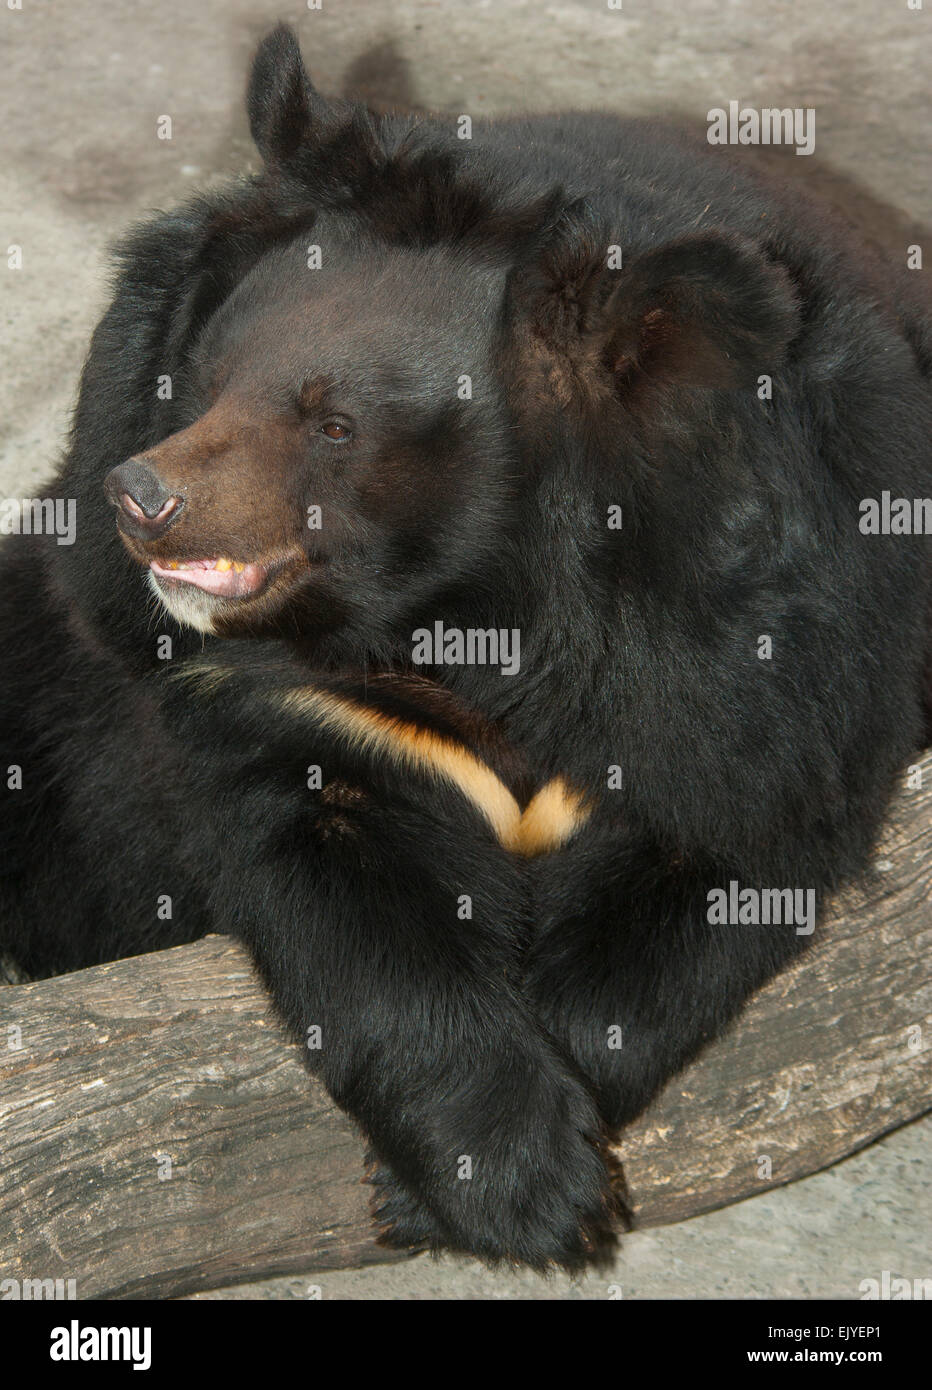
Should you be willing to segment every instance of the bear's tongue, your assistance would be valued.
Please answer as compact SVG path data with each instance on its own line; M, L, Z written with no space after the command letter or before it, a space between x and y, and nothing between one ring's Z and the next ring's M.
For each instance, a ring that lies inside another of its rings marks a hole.
M234 598L245 597L259 589L265 580L267 572L264 566L254 563L232 562L223 558L186 561L165 566L154 560L150 562L151 572L161 580L193 585L213 595Z

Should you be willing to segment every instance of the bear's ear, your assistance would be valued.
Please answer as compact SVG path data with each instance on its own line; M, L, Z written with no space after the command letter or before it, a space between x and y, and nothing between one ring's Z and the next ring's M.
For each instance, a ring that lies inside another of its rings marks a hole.
M598 327L602 360L621 386L646 377L709 387L735 387L756 384L758 375L778 368L799 326L799 299L787 273L751 243L721 230L684 236L638 256L616 274L616 284L602 310Z
M255 56L248 85L247 108L252 138L267 165L283 165L292 159L316 123L325 121L331 113L329 105L314 88L304 66L296 36L291 28L282 24L263 39Z
M565 347L592 326L597 308L604 303L611 288L604 273L605 261L604 244L609 239L602 223L587 200L581 198L567 204L558 188L550 194L543 208L544 224L529 240L531 254L521 260L512 275L512 294L530 320L534 334Z

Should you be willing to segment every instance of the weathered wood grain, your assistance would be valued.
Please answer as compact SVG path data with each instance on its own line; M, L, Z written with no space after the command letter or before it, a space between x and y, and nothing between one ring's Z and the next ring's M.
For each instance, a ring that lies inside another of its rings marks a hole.
M875 858L872 881L838 899L806 956L757 994L736 1025L669 1086L650 1110L629 1130L618 1147L638 1225L665 1224L723 1205L822 1168L932 1107L932 753L921 761L922 786L900 792Z
M368 1263L393 1257L374 1243L361 1176L363 1141L302 1067L298 1048L284 1038L242 949L221 936L48 981L0 988L0 1278L74 1277L79 1297L163 1297L277 1273ZM901 790L880 849L872 882L838 903L807 957L757 995L735 1028L672 1084L618 1145L637 1225L666 1223L730 1202L823 1167L932 1106L932 757L921 763L923 787Z

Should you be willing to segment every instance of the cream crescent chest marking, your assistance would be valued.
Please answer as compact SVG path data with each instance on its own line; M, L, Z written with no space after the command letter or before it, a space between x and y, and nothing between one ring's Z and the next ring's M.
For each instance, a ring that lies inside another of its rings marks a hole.
M465 746L445 736L313 686L301 686L273 697L288 712L310 715L353 746L366 749L454 786L484 817L504 849L526 858L560 849L588 820L590 813L583 797L558 776L540 788L522 811L515 797L494 770ZM213 695L235 673L221 664L204 661L188 663L172 676Z
M454 785L481 812L505 850L528 857L558 849L589 819L582 797L568 786L562 777L554 778L536 793L522 812L518 802L499 776L469 749L451 739L311 686L290 691L281 701L287 709L311 713L325 725L359 747L367 747L402 764Z

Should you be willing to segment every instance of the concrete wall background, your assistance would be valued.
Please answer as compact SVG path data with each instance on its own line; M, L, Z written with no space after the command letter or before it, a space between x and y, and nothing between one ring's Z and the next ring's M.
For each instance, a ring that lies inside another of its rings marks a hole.
M2 272L3 373L0 382L0 495L26 495L56 465L88 336L106 301L105 245L131 221L213 180L249 167L254 159L241 102L249 58L257 38L280 17L296 24L311 74L324 92L359 95L376 104L411 104L478 116L520 109L602 106L633 114L676 114L703 130L708 109L737 99L742 105L816 108L816 154L808 159L774 149L749 155L779 161L789 177L823 189L852 210L898 256L932 224L929 102L932 74L932 0L916 11L904 0L775 0L624 0L620 13L601 0L325 0L317 12L301 0L49 0L21 0L22 9L0 8L3 84L0 100L0 251L13 242L23 246L23 270ZM857 1282L887 1270L912 1278L928 1274L929 1186L920 1156L932 1133L926 1119L823 1175L683 1225L630 1237L613 1275L629 1296L858 1297ZM606 1297L606 1279L575 1284L489 1274L472 1261L449 1260L319 1278L330 1297ZM303 1297L307 1281L273 1281L248 1296ZM171 114L173 140L156 139L156 119Z
M0 490L9 493L47 474L64 436L76 373L106 294L104 247L129 222L253 161L241 96L255 40L280 17L296 24L311 73L323 90L476 115L518 110L600 105L633 114L677 114L704 130L709 107L740 103L816 108L817 150L811 158L767 150L791 176L830 190L857 210L884 241L900 250L932 221L927 92L932 84L932 6L913 12L904 0L775 0L623 0L622 11L610 11L605 0L323 0L319 12L302 0L164 0L150 6L134 0L14 0L22 10L0 9L4 79L0 100L2 248L14 241L24 247L24 270L3 275L4 372L0 392ZM156 118L172 115L173 140L156 139Z

